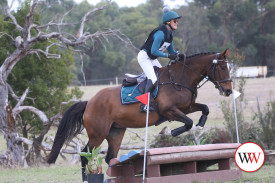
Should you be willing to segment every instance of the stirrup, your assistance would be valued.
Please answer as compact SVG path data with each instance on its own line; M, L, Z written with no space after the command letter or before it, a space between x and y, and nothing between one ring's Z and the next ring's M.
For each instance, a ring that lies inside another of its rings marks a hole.
M140 112L147 112L147 109L148 105L142 104L141 104L140 108ZM149 111L154 111L155 109L153 107L149 106Z

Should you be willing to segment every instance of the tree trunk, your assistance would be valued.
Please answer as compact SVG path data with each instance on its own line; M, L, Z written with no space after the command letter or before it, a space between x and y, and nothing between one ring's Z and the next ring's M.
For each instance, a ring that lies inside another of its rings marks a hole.
M261 65L263 66L267 65L266 58L266 42L267 41L263 40L262 47L262 54ZM264 16L262 21L261 24L261 33L264 38L265 36L265 27L266 17Z
M0 84L0 120L1 124L0 128L3 133L7 143L7 150L6 154L10 154L10 156L6 156L7 160L4 161L8 161L10 165L15 166L22 166L23 164L24 151L21 140L18 140L19 135L16 128L15 122L12 115L12 108L8 103L8 89L7 84Z
M223 45L226 45L228 41L228 34L227 36L228 32L227 30L228 24L228 20L226 16L224 19L224 25L223 26L224 30L224 34L223 32L224 36Z

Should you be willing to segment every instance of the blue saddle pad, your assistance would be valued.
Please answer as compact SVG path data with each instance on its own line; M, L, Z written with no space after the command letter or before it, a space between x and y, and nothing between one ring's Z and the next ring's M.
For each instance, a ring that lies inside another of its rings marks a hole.
M121 90L120 94L121 92L121 103L124 105L136 103L141 102L135 98L138 96L143 94L139 91L138 85L134 85L132 86L126 86L128 87L122 86ZM157 97L158 93L158 85L153 92L152 96L153 96L154 100Z

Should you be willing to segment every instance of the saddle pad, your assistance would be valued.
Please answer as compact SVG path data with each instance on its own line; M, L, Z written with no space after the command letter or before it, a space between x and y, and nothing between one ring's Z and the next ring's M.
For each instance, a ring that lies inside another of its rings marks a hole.
M136 103L141 102L135 98L138 96L143 94L139 91L138 85L137 84L132 86L126 86L128 87L122 86L121 89L121 103L124 105ZM154 100L157 97L158 93L158 85L153 92L152 96L153 96Z

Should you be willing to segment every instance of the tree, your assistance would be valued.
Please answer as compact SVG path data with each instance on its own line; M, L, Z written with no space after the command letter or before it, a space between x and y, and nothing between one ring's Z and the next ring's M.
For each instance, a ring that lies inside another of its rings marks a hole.
M9 77L17 64L23 61L23 58L34 54L39 60L48 59L61 59L62 54L59 52L70 47L80 46L93 41L99 37L110 36L116 36L121 39L119 30L97 31L93 33L84 30L85 24L89 20L90 16L106 8L109 4L109 1L103 6L98 8L94 8L88 11L82 18L78 29L78 33L73 35L62 31L61 28L71 23L64 23L63 21L66 14L64 14L58 22L53 20L45 24L40 24L36 15L41 13L44 5L45 7L44 1L35 0L31 1L26 1L25 5L28 11L21 25L13 11L12 13L9 6L5 8L6 18L1 16L1 25L11 25L14 29L10 32L0 32L0 38L5 40L4 42L12 49L6 52L6 58L4 58L0 68L0 130L4 135L7 142L7 150L4 154L0 155L0 162L5 164L22 166L25 154L24 153L22 143L25 140L19 134L16 125L15 119L22 111L27 110L33 112L42 121L43 125L47 125L47 127L40 135L39 140L41 140L53 122L60 118L60 112L52 117L48 117L46 113L32 106L24 106L23 104L29 92L27 87L21 97L17 97L12 87L9 83ZM9 93L15 98L17 103L13 109L9 102ZM55 27L57 31L49 31L48 27ZM44 43L42 47L35 47L35 44Z
M234 0L194 0L195 5L206 11L206 17L209 23L207 28L210 29L214 39L209 42L208 45L215 45L219 48L221 44L225 47L237 48L245 52L246 58L245 65L268 65L270 70L274 68L274 52L271 50L274 46L274 30L272 22L274 22L275 3L271 0L242 0L238 1ZM223 41L219 42L222 37Z
M273 70L275 68L274 59L275 55L273 49L275 46L275 35L273 23L271 23L275 21L274 15L275 13L275 1L269 0L259 0L257 2L260 15L260 24L259 29L260 27L260 33L257 37L257 40L259 40L258 48L258 52L261 56L262 57L257 56L261 61L261 65L268 65L272 66Z

